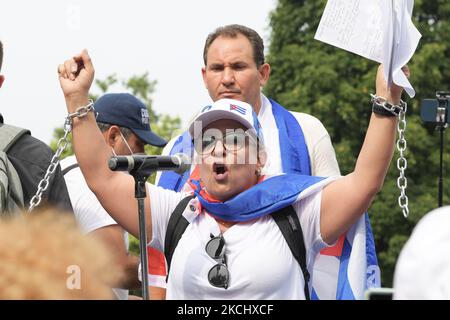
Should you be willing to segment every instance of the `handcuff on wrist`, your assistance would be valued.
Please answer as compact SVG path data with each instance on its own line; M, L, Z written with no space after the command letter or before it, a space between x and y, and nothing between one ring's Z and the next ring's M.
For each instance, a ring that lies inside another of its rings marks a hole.
M401 111L402 112L406 112L407 105L404 101L400 100L400 102L398 105L394 105L388 102L386 98L378 96L371 94L371 102L373 103L372 110L374 113L379 115L391 117L398 117Z
M371 93L371 102L373 103L372 112L379 115L390 117L395 117L398 119L397 124L398 138L397 143L397 147L399 154L397 161L397 167L399 171L399 176L397 180L397 185L400 191L400 194L398 198L398 203L405 218L408 217L409 213L408 196L406 195L407 183L407 179L405 173L407 166L407 161L404 154L406 150L407 144L405 136L406 126L406 117L407 106L406 102L400 100L399 105L393 105L389 103L386 98L377 96Z
M89 101L87 105L83 106L80 107L75 110L75 112L71 113L68 114L67 117L71 122L74 117L80 118L85 117L90 111L94 111L94 103L92 99L87 100Z

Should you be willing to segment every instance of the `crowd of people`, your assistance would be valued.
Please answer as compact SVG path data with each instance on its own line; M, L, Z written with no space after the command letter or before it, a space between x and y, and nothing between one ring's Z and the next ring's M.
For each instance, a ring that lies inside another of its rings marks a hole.
M141 287L138 278L139 258L128 253L128 233L139 238L139 223L133 176L109 170L110 156L143 156L145 144L164 148L163 154L185 153L192 158L191 168L184 173L166 172L158 174L155 185L146 183L145 210L149 252L150 299L361 299L368 286L368 267L378 266L367 211L382 186L393 155L398 114L386 112L378 102L382 100L392 105L401 107L402 88L393 84L388 88L381 65L374 80L377 99L364 102L373 111L364 141L353 172L341 177L330 136L320 121L312 115L290 111L262 93L261 88L269 81L271 68L265 59L263 41L255 31L242 25L229 25L215 29L207 38L204 45L202 76L213 103L201 107L185 132L167 141L152 132L147 108L140 100L128 93L105 94L92 104L89 99L89 91L94 79L94 64L86 50L60 64L58 74L68 113L72 115L73 142L75 154L61 161L50 178L41 206L54 206L50 213L34 212L24 219L19 210L13 213L4 206L0 255L5 263L0 266L1 299L130 299L129 290ZM8 158L3 163L15 169L23 195L17 206L27 208L53 157L51 150L24 129L3 150ZM4 124L1 115L0 138L12 125ZM81 280L76 279L77 266L84 270ZM3 60L3 48L0 41L0 73ZM347 284L345 290L337 290L337 282ZM406 280L409 271L399 265ZM68 240L73 250L63 250ZM380 285L379 274L375 278L374 286ZM398 298L415 297L401 294L399 289ZM5 79L0 74L0 87ZM409 77L409 68L402 69ZM13 182L12 173L6 176ZM350 270L356 264L363 266ZM30 265L39 266L31 271Z

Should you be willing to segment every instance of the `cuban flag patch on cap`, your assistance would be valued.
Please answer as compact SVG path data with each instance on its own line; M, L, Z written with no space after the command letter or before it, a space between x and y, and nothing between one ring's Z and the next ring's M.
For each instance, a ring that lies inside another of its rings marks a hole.
M246 109L237 105L231 104L230 106L230 110L232 111L236 111L242 114L243 115L247 114L246 113Z

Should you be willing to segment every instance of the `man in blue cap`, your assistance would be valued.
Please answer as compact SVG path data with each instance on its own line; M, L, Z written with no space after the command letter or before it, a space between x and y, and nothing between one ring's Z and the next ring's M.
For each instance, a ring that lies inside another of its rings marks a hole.
M78 166L75 156L71 156L61 161L62 168L77 222L83 232L93 234L99 237L111 248L111 252L116 255L117 261L123 268L125 276L117 286L121 287L113 290L117 298L123 300L128 299L128 289L139 288L138 272L139 258L128 254L128 235L116 221L111 218L88 187ZM167 142L151 130L148 111L144 103L132 95L127 93L106 94L98 99L94 105L97 123L107 144L111 147L111 155L122 155L143 154L145 144L161 147L165 146Z

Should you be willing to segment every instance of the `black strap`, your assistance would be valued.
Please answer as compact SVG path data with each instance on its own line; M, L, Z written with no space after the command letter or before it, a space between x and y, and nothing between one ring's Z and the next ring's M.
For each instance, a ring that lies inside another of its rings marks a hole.
M75 168L79 167L79 165L80 164L77 163L73 164L67 167L61 171L63 176L68 172Z
M190 195L181 200L171 215L169 221L168 226L166 232L164 247L164 254L166 258L167 266L167 273L166 282L167 282L169 274L172 257L175 250L184 232L189 224L189 222L184 218L182 214L190 201L196 196Z
M310 275L307 268L306 259L306 251L303 234L299 220L297 214L292 206L288 206L273 213L271 215L277 224L291 251L294 257L300 265L304 278L305 283L304 290L306 300L310 300L310 296L309 292L308 283L310 279Z
M306 258L306 251L303 234L297 214L292 206L288 206L273 213L271 215L278 226L290 249L294 257L300 266L303 274L305 283L304 290L306 300L310 300L310 297L308 283L310 279L310 275L307 269ZM194 194L181 200L171 215L166 233L164 249L164 252L167 263L167 272L166 283L168 279L172 257L177 245L189 223L182 215L190 200L194 198Z

